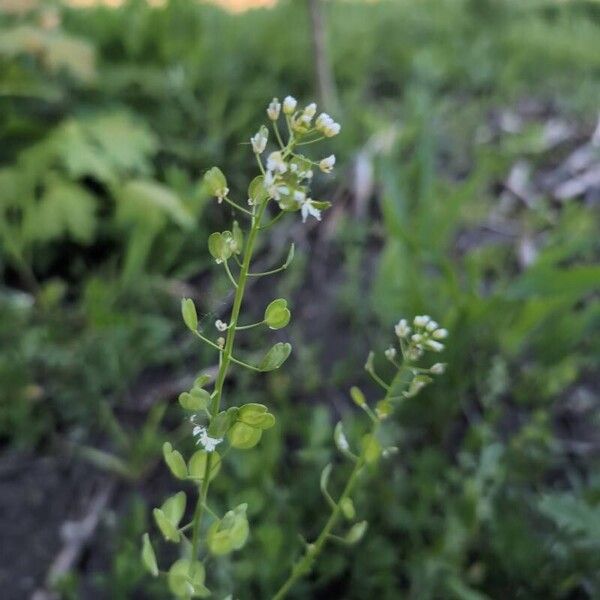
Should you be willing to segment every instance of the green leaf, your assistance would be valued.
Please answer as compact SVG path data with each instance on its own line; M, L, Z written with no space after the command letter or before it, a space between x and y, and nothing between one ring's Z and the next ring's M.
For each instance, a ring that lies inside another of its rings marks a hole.
M272 301L265 309L264 320L269 327L274 330L280 329L286 326L290 322L291 314L287 306L287 301L281 298Z
M210 376L206 374L202 374L197 377L194 382L194 387L198 387L201 388L211 381L211 376Z
M130 226L137 227L143 222L156 226L160 226L169 220L185 229L191 229L194 225L194 218L184 203L171 189L160 183L149 179L134 179L126 182L122 187L117 190L118 205L117 210L117 217L120 222Z
M349 544L354 544L358 542L364 535L367 529L368 525L368 521L361 521L363 522L356 523L348 532L345 537L346 542Z
M186 494L182 491L170 497L165 501L161 507L161 509L166 517L173 525L177 526L181 520L185 511L186 503Z
M272 347L266 354L259 366L260 371L271 371L279 368L289 356L291 352L291 344L279 342Z
M188 559L178 559L171 567L168 573L167 580L170 591L178 598L188 599L196 597L201 598L205 598L209 596L211 592L204 586L205 578L205 569L203 563L199 561L192 562Z
M319 210L322 211L326 210L332 206L332 203L328 201L318 201L312 200L312 205Z
M229 441L232 447L245 450L254 447L260 440L262 436L262 429L258 427L254 427L240 421L236 422L228 432Z
M159 571L158 568L155 553L150 540L148 533L144 533L142 539L142 549L141 553L142 561L146 568L154 577L158 576Z
M163 443L163 455L166 463L174 476L179 479L185 479L188 475L185 461L180 453L172 448L172 445L168 442Z
M198 326L198 319L196 310L194 302L191 298L183 298L181 304L181 309L182 315L184 322L188 328L192 331L196 331Z
M207 459L209 454L204 450L198 450L191 457L188 464L188 468L189 476L195 480L200 481L204 480ZM212 480L218 473L221 467L221 457L216 451L212 452L211 465L209 480Z

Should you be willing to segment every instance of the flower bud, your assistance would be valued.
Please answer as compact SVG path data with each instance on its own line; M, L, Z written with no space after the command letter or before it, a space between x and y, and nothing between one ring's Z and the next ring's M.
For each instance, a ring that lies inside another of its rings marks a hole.
M283 112L287 115L289 115L293 114L296 109L297 105L297 101L294 97L290 96L288 96L284 99L283 104Z
M324 173L331 173L335 164L336 160L335 156L333 154L325 158L320 161L319 166L320 170Z
M281 174L285 173L287 170L287 166L282 156L281 152L275 151L270 154L267 160L267 167L268 171L277 172Z
M436 340L444 339L448 337L448 332L447 330L442 328L442 329L435 330L433 334L433 338L438 339Z
M267 115L272 121L276 121L279 117L281 109L281 104L278 100L278 98L273 98L267 109Z
M391 347L387 348L384 353L387 359L391 361L396 357L397 352L395 348Z
M430 372L433 374L440 375L444 373L446 367L445 363L436 363L430 368Z
M228 325L222 321L220 320L218 320L215 322L215 326L218 331L223 332L227 330L228 329Z
M395 331L396 335L400 338L405 338L410 334L411 330L407 323L406 319L402 319L395 325Z
M333 137L337 135L341 131L341 127L339 123L334 122L324 127L323 132L326 137Z
M268 138L268 132L267 128L263 125L255 135L250 139L254 153L257 154L261 154L265 150Z

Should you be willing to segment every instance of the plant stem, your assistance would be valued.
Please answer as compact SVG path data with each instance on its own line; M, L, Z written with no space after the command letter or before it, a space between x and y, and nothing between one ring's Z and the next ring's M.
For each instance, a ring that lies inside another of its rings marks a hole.
M366 463L366 446L361 452L351 472L341 495L332 508L329 518L315 541L307 546L306 552L292 567L290 575L276 593L271 600L281 600L285 598L297 581L309 573L316 559L323 549L339 519L343 502L351 495L358 479L359 474ZM400 370L390 385L386 387L388 391L383 401L390 399L391 390L395 388L395 384L399 377ZM370 434L375 436L382 422L377 419L372 425Z
M216 380L211 408L211 417L214 418L219 413L223 387L229 366L232 361L233 348L237 324L242 303L251 260L253 255L255 242L268 201L264 201L259 208L257 214L253 216L251 228L246 246L238 280L225 344L221 357L219 369ZM199 491L194 517L192 544L192 560L190 564L190 571L194 560L197 558L199 546L199 535L204 508L207 500L213 452L208 452L206 461L203 482Z

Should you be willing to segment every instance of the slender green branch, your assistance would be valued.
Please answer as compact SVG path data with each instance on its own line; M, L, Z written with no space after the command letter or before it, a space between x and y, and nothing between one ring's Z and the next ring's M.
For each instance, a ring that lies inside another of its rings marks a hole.
M245 250L236 290L224 348L220 356L219 370L216 379L212 401L211 412L212 419L219 413L224 383L230 363L240 364L254 370L258 369L235 359L232 355L237 324L244 295L246 283L256 240L262 218L268 202L263 202L260 207L257 214L253 216L252 223ZM203 508L206 504L210 480L210 476L212 465L213 452L208 452L205 466L203 484L201 486L194 516L192 551L190 566L198 556L199 542L199 535L203 512ZM257 156L262 171L262 164Z
M332 508L329 518L314 543L308 545L304 554L293 566L289 576L273 597L273 600L281 600L285 598L296 582L310 572L316 559L319 555L327 542L332 536L332 531L340 518L342 505L351 495L357 482L359 475L367 461L366 456L368 449L365 444L351 472L341 495ZM378 418L373 424L370 434L375 436L380 426L381 422ZM395 383L399 378L399 372L388 389L393 389ZM389 390L384 399L389 399Z
M238 210L250 217L252 217L253 213L247 209L241 206L227 197L226 195L223 199L229 204L237 210Z
M248 276L253 277L260 277L275 274L284 270L290 265L286 264L285 264L275 269L263 272L255 273L248 273Z
M285 147L282 140L277 123L275 120L273 123L273 127L275 134L276 138L281 149L283 150Z
M234 287L234 288L238 289L238 284L233 276L229 267L228 262L227 260L224 260L222 264L224 265L224 267L229 279Z
M262 321L247 325L241 326L237 326L236 328L238 331L242 330L246 330L251 329L262 325L266 322L263 319Z

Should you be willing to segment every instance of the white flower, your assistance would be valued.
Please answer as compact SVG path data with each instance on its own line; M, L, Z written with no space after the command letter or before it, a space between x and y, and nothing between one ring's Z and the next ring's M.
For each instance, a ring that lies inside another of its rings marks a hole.
M426 330L429 332L434 332L439 327L438 323L432 320L426 325Z
M334 122L327 125L323 128L323 132L326 137L333 137L338 134L341 130L341 125L338 123Z
M219 189L215 191L215 195L217 198L218 205L222 203L223 199L227 197L229 193L229 189L228 187L224 187Z
M304 200L299 203L300 204L302 217L303 222L306 222L307 217L310 215L320 221L321 219L321 211L313 205L313 200L309 198L305 198Z
M219 348L222 349L224 348L225 344L225 338L221 337L219 337L216 342Z
M196 426L193 429L193 435L198 438L197 444L202 446L208 452L213 452L218 444L220 444L223 440L223 438L214 438L209 436L206 427Z
M437 330L433 333L433 337L436 339L444 339L448 337L448 332L447 330L442 328Z
M283 103L283 111L286 115L290 115L293 114L297 106L297 100L293 97L288 95L284 100Z
M397 353L396 349L390 346L388 349L386 349L384 353L387 359L391 361L395 358Z
M218 320L215 322L215 326L218 331L223 332L227 330L228 329L228 325L222 321L220 320Z
M430 368L430 372L433 374L440 375L444 373L445 371L445 367L446 367L445 363L436 363Z
M273 98L267 109L267 115L272 121L276 121L279 117L281 109L281 104L278 100L278 98Z
M287 170L287 166L282 156L281 152L275 151L270 154L267 160L267 170L277 172L281 174L285 173Z
M252 145L253 151L257 154L261 154L265 150L268 138L268 130L263 125L258 132L250 139Z
M427 340L426 344L428 348L436 352L440 352L444 349L444 345L439 342L432 340Z
M299 203L303 202L306 198L306 193L300 190L295 190L293 195L294 199L295 200Z
M317 109L317 104L313 102L308 105L305 108L303 112L304 116L306 116L312 119L316 113Z
M408 325L406 319L402 319L395 325L395 331L396 335L400 338L406 338L410 333L411 329Z
M420 334L414 334L411 336L411 340L416 344L418 344L422 342L423 340L423 336Z
M419 316L414 317L414 325L417 327L425 327L431 319L432 318L427 315L423 315Z
M333 154L325 158L320 161L319 166L320 170L325 173L331 173L335 164L336 160L335 156Z
M315 125L318 130L322 131L328 126L334 123L334 120L326 113L321 113L316 120Z

